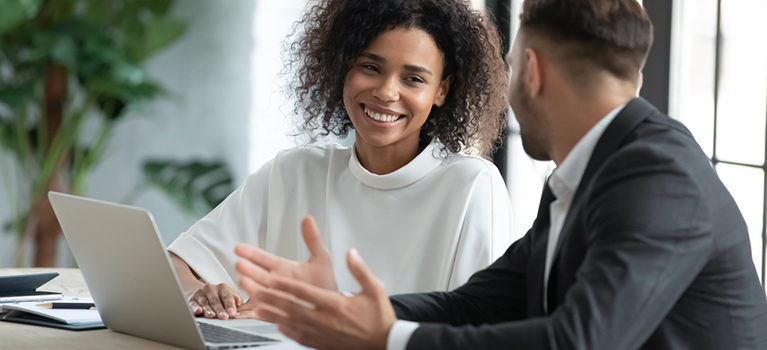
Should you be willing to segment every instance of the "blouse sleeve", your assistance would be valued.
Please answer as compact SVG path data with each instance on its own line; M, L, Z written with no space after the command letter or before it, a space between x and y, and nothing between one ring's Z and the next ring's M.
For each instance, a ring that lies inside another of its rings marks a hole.
M239 290L236 281L240 278L234 267L238 258L234 253L234 247L239 243L246 243L262 247L266 231L267 201L270 175L274 160L271 160L255 173L249 176L243 184L233 192L209 214L198 221L187 231L182 233L167 249L179 256L206 282L215 284L226 283L247 300L247 294Z
M470 196L468 200L466 213L462 227L448 286L448 290L452 290L462 285L476 272L486 267L501 255L510 244L511 232L511 206L506 186L497 169L491 164L487 163L487 170L479 174L476 179Z

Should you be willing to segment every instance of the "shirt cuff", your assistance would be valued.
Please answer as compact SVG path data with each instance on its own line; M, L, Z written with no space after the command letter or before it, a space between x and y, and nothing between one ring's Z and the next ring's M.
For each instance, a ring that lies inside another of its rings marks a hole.
M405 350L410 338L411 338L412 334L420 325L420 323L408 321L398 320L393 325L388 335L387 340L386 350Z

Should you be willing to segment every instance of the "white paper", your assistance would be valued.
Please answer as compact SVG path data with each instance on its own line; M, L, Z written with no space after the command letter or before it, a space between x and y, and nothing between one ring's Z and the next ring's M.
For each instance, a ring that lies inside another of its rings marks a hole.
M25 303L3 304L3 312L7 312L13 310L18 310L34 314L69 324L79 324L101 322L101 318L97 310L71 309L53 309L37 306L38 302L25 302ZM62 301L94 302L89 298L82 298L64 297Z

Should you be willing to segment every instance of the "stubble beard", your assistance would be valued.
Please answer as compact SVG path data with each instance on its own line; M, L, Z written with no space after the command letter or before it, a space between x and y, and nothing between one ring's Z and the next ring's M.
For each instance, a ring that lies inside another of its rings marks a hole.
M532 104L532 100L525 90L523 82L519 82L515 88L511 97L510 95L511 106L515 116L520 126L520 134L524 151L532 158L536 160L543 161L551 160L551 158L546 150L543 132L540 123L540 113ZM520 118L524 121L520 123Z

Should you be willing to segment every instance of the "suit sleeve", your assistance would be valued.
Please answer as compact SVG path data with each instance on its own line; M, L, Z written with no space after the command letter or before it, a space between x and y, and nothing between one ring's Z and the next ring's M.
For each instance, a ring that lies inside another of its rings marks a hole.
M548 317L520 320L512 305L520 287L512 284L525 282L515 277L519 267L511 265L523 259L524 250L513 246L502 259L509 264L475 274L468 284L452 293L398 299L399 311L410 320L423 322L410 339L407 349L587 349L602 350L639 348L659 325L705 264L712 249L712 239L697 186L666 150L635 147L628 147L615 156L595 175L585 209L573 215L583 215L587 234L586 253L577 272L576 281L569 289L563 302ZM485 292L488 299L478 299ZM489 322L481 324L485 316Z
M440 322L455 325L495 323L511 319L523 319L526 314L525 272L529 250L527 235L510 246L506 253L487 268L473 274L467 283L451 292L437 292L422 294L407 294L392 296L392 304L399 319L423 322Z

